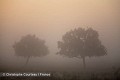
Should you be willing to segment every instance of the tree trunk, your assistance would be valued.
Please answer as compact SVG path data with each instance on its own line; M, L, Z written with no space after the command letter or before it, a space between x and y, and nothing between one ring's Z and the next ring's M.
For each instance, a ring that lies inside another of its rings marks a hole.
M26 64L24 65L27 65L29 61L30 57L29 55L27 58Z
M86 68L85 57L83 57L83 66L85 70Z

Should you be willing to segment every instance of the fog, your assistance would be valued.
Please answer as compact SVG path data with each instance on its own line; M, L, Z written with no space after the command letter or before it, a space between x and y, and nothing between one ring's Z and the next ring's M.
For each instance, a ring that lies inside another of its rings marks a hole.
M99 32L99 37L102 42L102 43L107 49L108 54L106 56L96 57L90 57L92 58L86 57L87 70L103 70L112 69L112 67L119 67L120 65L120 19L119 0L58 0L6 0L0 0L0 67L2 71L21 71L26 61L26 58L16 56L15 53L13 46L14 43L20 41L21 37L26 35L29 34L34 34L41 39L43 39L47 42L45 43L48 47L50 52L48 56L42 57L32 57L29 62L27 66L25 68L26 71L80 71L84 68L83 67L82 59L72 58L68 58L60 55L56 55L56 54L58 50L57 45L57 41L61 40L63 35L68 31L75 28L82 27L84 28L91 27L97 31Z

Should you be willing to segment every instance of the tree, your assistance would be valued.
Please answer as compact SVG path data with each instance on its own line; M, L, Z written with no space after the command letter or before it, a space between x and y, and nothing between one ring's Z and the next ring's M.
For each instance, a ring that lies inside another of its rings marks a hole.
M26 64L27 64L31 56L32 58L32 56L35 57L40 56L38 57L43 56L44 56L48 54L48 49L46 45L45 46L45 41L38 38L34 35L27 35L23 37L22 38L19 42L16 43L15 41L15 45L14 43L13 47L17 56L27 57L27 59Z
M77 28L79 29L75 29L67 32L66 33L62 38L62 41L58 41L58 45L59 51L57 54L63 55L71 58L74 57L76 57L80 59L81 58L83 59L83 63L85 69L86 68L85 57L101 56L103 56L107 54L107 52L106 48L102 45L100 40L99 39L99 35L97 31L92 29L93 28L86 28L88 29L82 28Z

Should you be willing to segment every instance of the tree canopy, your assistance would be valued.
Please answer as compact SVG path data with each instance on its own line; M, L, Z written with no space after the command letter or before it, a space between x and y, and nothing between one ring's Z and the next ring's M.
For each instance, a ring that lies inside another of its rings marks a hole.
M34 35L29 35L31 34L24 36L23 36L19 42L17 42L13 45L15 52L16 55L18 56L27 57L28 58L32 56L35 57L39 57L47 55L49 51L48 50L47 46L45 45L45 41L38 38Z
M103 56L107 54L107 50L106 49L102 44L99 38L99 35L97 31L92 29L93 28L86 28L88 29L82 28L78 27L80 28L76 29L66 32L66 33L64 36L63 34L62 41L58 41L58 48L60 49L58 53L57 54L63 55L69 57L77 57L85 59L85 57L101 56Z

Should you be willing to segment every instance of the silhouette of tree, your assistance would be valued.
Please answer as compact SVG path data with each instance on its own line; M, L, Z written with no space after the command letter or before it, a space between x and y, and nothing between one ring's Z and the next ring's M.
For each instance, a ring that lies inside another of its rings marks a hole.
M17 56L27 57L27 59L26 64L27 64L30 58L30 57L34 56L32 57L37 57L38 56L39 57L44 56L48 54L48 49L46 45L45 46L45 41L38 38L34 35L27 35L23 37L22 38L19 42L16 43L15 41L15 45L14 43L13 47Z
M86 68L85 57L101 56L106 55L107 53L107 52L106 48L102 45L100 39L99 41L99 36L98 32L94 30L91 28L86 28L88 29L83 28L79 28L77 29L72 30L68 32L66 32L66 34L62 37L62 41L58 41L58 47L60 50L57 54L63 55L71 58L74 57L81 58L83 59L83 63L85 69Z

